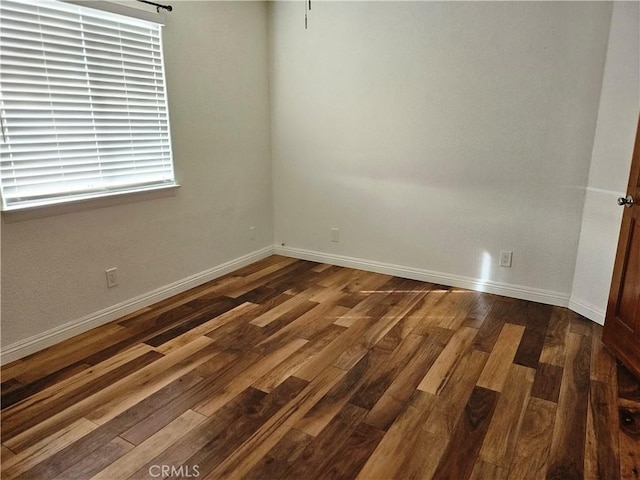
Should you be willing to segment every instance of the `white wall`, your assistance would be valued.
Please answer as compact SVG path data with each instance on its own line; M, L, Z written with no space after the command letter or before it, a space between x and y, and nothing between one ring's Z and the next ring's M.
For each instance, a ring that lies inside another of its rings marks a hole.
M601 324L604 320L623 209L616 204L617 197L626 195L626 191L640 105L640 4L636 2L615 2L613 10L591 165L582 221L582 225L570 307L574 310Z
M567 304L571 292L585 190L587 184L610 18L611 3L540 2L315 2L306 32L301 4L279 1L271 7L272 73L271 77L272 141L276 244L284 243L297 255L313 252L337 259L360 259L362 264L390 264L418 274L424 272L462 285L489 283L498 292L518 285L516 297L543 298L551 303ZM499 250L513 250L513 268L498 267ZM340 243L330 243L329 228L340 228Z
M571 292L572 307L598 312L605 304L621 210L610 204L625 187L638 103L638 5L615 5L601 100L600 93L612 3L556 3L314 2L308 31L304 30L302 3L198 2L180 1L166 18L165 49L175 163L181 188L174 195L146 195L132 199L3 216L1 242L2 355L16 345L42 347L49 333L79 319L88 319L154 291L273 245L286 242L286 253L336 261L357 260L356 266L396 268L395 273L429 278L558 303L567 303ZM104 269L117 266L121 285L107 291ZM497 257L500 250L514 250L513 269L498 268ZM340 227L340 243L330 243L329 227ZM249 241L247 228L257 226L257 240Z
M273 244L269 125L266 6L261 2L178 2L166 17L164 43L175 166L180 187L176 194L123 204L101 203L102 208L55 209L28 215L2 215L2 346L11 345L109 307ZM104 270L117 266L120 286L107 290ZM247 231L252 224L257 227L257 239L251 242Z

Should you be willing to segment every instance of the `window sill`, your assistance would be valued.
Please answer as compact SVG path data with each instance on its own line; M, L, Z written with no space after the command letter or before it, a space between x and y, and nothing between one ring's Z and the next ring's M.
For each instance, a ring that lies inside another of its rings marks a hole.
M132 203L152 200L170 197L175 197L180 185L175 184L144 190L114 193L108 195L90 198L84 198L69 200L63 202L52 204L21 206L12 208L2 211L2 217L5 223L11 223L91 210L110 207Z

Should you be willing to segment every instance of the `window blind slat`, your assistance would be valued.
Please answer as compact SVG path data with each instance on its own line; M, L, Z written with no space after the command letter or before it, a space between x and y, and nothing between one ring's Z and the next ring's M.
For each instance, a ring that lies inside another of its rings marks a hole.
M99 72L107 72L112 71L123 72L130 75L136 75L142 78L152 78L157 79L160 75L160 71L153 70L156 62L137 61L131 56L127 57L125 62L125 57L110 58L105 55L94 55L81 54L77 52L67 54L62 50L56 49L51 51L51 54L46 58L47 64L54 68L62 70L74 71L79 66L93 68ZM3 52L3 60L11 64L10 56L13 55L20 60L29 59L38 61L32 63L36 66L42 66L43 57L38 56L39 49L27 46L23 46L18 49L15 45L0 45Z
M67 4L60 2L56 3L52 2L45 3L41 1L37 4L24 2L20 4L18 0L3 6L3 16L9 16L9 14L14 18L46 25L61 25L72 26L77 24L77 18L81 15L83 19L83 23L89 27L102 28L111 32L117 26L132 34L138 34L154 30L156 24L133 18L104 11ZM34 14L36 11L39 15Z
M154 37L152 32L133 35L127 34L125 29L117 28L118 36L112 31L101 31L88 27L85 21L83 31L76 30L77 25L73 23L66 25L55 25L36 20L24 22L19 19L14 19L9 15L4 15L2 28L6 31L11 32L12 38L30 39L39 41L44 36L54 42L66 43L71 39L83 37L92 42L99 42L105 45L107 49L112 49L118 45L125 44L135 50L159 50L160 43Z
M1 0L0 5L0 113L2 117L2 141L0 145L0 187L4 209L153 188L175 184L168 119L160 25L148 21L52 0Z
M126 158L115 158L109 161L104 159L98 164L89 161L90 159L87 158L83 159L79 159L73 163L69 162L68 165L73 169L95 170L98 168L97 165L101 168L108 168L116 166L119 168L130 168L127 164ZM169 161L168 157L163 159L157 155L149 155L145 157L141 156L139 160L136 161L136 166L144 165L163 166ZM40 164L36 167L40 169L40 175L44 175L50 173L54 169L59 169L61 165L59 162L52 161L45 164ZM33 173L27 172L28 169L16 170L18 172L26 172L23 176L29 175L33 177ZM11 165L9 168L13 168Z
M52 176L63 176L69 179L90 179L99 180L103 177L113 176L117 175L122 176L127 174L129 167L116 166L110 165L102 165L100 169L84 168L65 169L63 175L60 168L53 167L39 176L32 175L28 176L16 177L16 181L13 186L21 186L25 187L49 183ZM164 171L164 165L160 164L141 164L136 167L138 173L144 172L145 174L156 173Z

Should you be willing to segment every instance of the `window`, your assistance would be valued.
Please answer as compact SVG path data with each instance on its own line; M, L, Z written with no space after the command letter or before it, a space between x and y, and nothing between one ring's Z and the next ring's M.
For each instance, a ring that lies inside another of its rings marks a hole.
M3 210L8 210L130 192L175 186L165 86L160 24L154 22L54 0L1 0L0 5L0 116L2 133L0 143L0 181Z

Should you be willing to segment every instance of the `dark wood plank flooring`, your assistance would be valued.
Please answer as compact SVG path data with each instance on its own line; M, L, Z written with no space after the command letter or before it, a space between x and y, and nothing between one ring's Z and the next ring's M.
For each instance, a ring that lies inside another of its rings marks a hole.
M640 479L640 383L601 345L601 328L567 309L311 262L274 256L1 368L2 379L2 479L147 479L151 478L280 479Z

